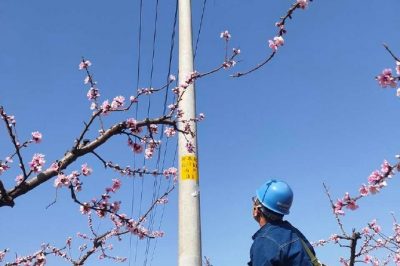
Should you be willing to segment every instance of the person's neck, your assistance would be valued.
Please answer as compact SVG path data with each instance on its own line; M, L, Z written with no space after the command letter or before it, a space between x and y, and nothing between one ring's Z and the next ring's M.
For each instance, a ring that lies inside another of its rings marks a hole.
M263 217L262 216L258 222L260 226L260 228L267 224L268 223L267 219L266 219Z

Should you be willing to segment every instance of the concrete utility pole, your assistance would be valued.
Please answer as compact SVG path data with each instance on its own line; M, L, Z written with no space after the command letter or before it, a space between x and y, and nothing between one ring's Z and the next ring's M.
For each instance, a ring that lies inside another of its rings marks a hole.
M179 218L179 254L178 259L179 261L178 266L202 266L201 241L200 210L199 179L197 164L197 147L196 124L191 121L191 129L195 136L179 134ZM188 76L193 70L192 26L191 21L191 0L179 0L179 82L180 84L186 80ZM195 100L195 90L193 84L188 87L179 104L179 107L184 113L182 120L194 119L196 115ZM195 152L190 154L187 150L186 145L189 142L195 146ZM182 123L178 126L182 129Z

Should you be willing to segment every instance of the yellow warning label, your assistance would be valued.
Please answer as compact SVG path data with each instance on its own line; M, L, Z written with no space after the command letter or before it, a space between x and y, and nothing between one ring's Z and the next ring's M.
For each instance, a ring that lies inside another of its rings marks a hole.
M181 167L180 171L181 179L184 180L193 180L197 181L198 179L198 170L197 159L195 156L191 155L185 155L187 156L182 156L181 159L180 167Z

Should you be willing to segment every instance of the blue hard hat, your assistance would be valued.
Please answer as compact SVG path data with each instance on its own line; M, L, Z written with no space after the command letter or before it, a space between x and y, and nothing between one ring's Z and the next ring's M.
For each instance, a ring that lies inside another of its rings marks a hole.
M256 195L261 204L268 209L279 214L285 215L289 214L289 210L292 204L293 198L293 191L287 183L283 181L272 179L263 184L260 188L256 190Z

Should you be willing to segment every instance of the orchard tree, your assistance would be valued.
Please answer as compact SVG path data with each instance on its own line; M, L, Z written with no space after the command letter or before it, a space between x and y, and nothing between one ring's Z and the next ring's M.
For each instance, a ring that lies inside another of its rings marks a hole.
M348 248L348 257L340 257L340 263L345 266L353 266L357 263L361 263L375 265L390 265L392 261L396 265L400 265L400 223L392 212L393 221L392 232L384 232L377 219L375 219L365 224L364 228L352 228L349 232L342 218L345 214L346 210L356 211L359 207L358 202L365 197L374 195L380 193L384 193L384 188L389 185L390 181L400 170L400 155L396 155L397 162L393 163L384 160L380 168L372 172L368 178L366 183L361 184L359 189L357 195L352 195L348 192L341 198L334 201L329 191L328 187L324 184L325 191L330 201L334 216L337 222L340 232L332 234L327 240L321 240L315 243L316 246L323 246L329 243L338 245L344 248ZM384 69L381 74L377 75L376 80L382 88L391 88L396 89L397 96L400 96L400 60L390 49L385 43L384 47L394 60L395 71L390 68Z

